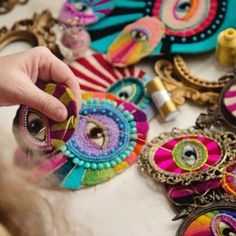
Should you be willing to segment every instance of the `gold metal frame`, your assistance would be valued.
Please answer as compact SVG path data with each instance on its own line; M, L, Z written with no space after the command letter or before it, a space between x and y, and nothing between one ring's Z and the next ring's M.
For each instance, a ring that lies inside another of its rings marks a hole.
M192 74L184 60L181 56L177 55L178 56L174 56L173 61L163 60L162 59L157 61L154 66L154 69L156 73L162 80L168 92L170 92L172 96L172 100L176 103L174 104L181 106L186 102L186 98L194 102L194 103L202 105L207 104L214 104L218 101L219 93L228 81L232 79L235 76L230 72L223 76L216 81L212 82L204 80L193 74Z
M217 178L221 178L224 173L225 167L231 164L235 159L236 149L235 151L236 143L236 135L230 132L226 132L218 133L208 129L203 130L199 130L191 128L182 130L175 128L170 132L166 132L162 133L159 137L155 137L145 148L140 155L139 165L141 169L141 171L146 173L155 181L170 184L170 185L179 184L189 185L192 181L202 181ZM181 174L176 174L164 171L156 166L153 162L153 154L158 148L169 140L182 137L184 136L203 136L215 140L221 148L221 159L215 165L204 171L199 172L189 172Z
M231 84L236 84L236 71L231 71L234 75L234 79L228 82L222 90L219 96L219 98L216 104L207 110L207 113L201 113L198 117L196 121L196 124L197 128L202 128L200 129L208 128L212 128L224 130L228 130L236 132L236 125L234 120L230 119L226 112L225 113L224 108L223 101L225 92L233 85Z
M0 7L0 15L3 14L5 14L9 12L14 8L16 4L20 4L23 5L27 3L29 1L27 0L1 0Z
M6 46L16 41L24 41L29 42L33 46L44 46L50 49L54 54L60 58L63 58L58 47L56 44L56 36L52 28L56 24L56 20L52 16L49 10L46 10L39 14L35 13L31 19L26 19L18 21L13 25L11 29L8 29L5 27L0 28L0 50Z

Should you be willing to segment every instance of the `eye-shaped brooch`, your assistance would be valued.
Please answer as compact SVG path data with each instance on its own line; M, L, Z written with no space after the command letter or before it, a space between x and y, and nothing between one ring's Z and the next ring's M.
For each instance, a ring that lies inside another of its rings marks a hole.
M146 147L140 155L141 160L139 162L142 171L146 172L153 180L169 184L181 184L188 185L195 181L203 181L222 177L226 165L230 165L234 161L235 155L236 135L229 132L221 133L217 133L210 130L202 130L190 129L184 130L174 129L170 132L166 132L155 138Z
M78 122L76 111L76 102L74 101L74 97L70 89L63 85L58 85L51 83L42 83L38 85L42 90L54 96L60 100L67 108L68 113L68 117L64 122L58 123L50 119L39 112L27 106L21 105L17 112L16 116L14 120L13 131L17 140L18 144L22 147L25 152L29 152L35 155L39 155L46 154L50 153L59 148L67 142L72 136L74 132Z
M185 220L177 231L176 236L196 236L200 235L209 236L232 236L236 235L236 208L235 204L223 203L215 204L209 207L201 208L194 212Z

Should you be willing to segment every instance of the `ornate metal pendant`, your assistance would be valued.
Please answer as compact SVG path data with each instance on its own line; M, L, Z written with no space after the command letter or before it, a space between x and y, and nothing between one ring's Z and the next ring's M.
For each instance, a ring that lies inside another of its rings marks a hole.
M223 175L225 167L231 164L235 157L235 150L236 138L235 134L229 132L219 133L209 130L204 130L188 129L184 130L174 129L170 132L163 132L160 136L153 139L140 155L140 159L139 163L141 170L150 175L153 180L173 185L174 184L181 184L188 185L195 181L203 181L216 178L221 178Z

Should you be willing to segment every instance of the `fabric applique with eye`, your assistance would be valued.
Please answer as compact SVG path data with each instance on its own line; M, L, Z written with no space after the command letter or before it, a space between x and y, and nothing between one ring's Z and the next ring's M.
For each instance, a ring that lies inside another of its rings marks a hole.
M151 142L140 155L140 159L139 163L142 170L143 171L150 175L153 180L173 185L176 184L181 184L188 185L195 181L203 181L211 179L220 178L223 176L225 168L232 163L235 157L235 146L236 136L232 133L228 132L222 133L218 133L211 130L201 130L191 129L185 130L173 129L172 132L167 132L163 133L158 137L154 138Z
M146 139L149 126L146 115L134 105L118 99L113 95L105 93L98 93L86 92L82 94L83 102L79 115L79 120L78 125L74 134L68 142L64 146L60 148L61 151L47 157L41 157L42 161L38 164L29 167L30 173L30 178L36 181L49 182L56 179L54 184L63 188L76 190L77 189L94 185L104 182L114 177L126 169L136 161ZM27 162L27 155L22 154L18 149L18 158Z
M132 64L134 64L151 53L156 46L160 42L165 30L165 28L162 22L155 17L144 17L133 23L128 25L124 28L120 34L114 41L108 49L107 54L108 61L112 64L119 67L123 67Z
M236 236L236 208L235 204L224 203L220 203L209 207L201 208L194 212L183 222L178 231L176 235L179 236L197 236L201 235L208 236Z
M65 4L63 6L60 13L59 18L60 21L66 24L73 20L76 17L80 19L80 23L84 25L88 25L93 23L97 21L107 15L111 12L114 6L114 0L67 0Z
M236 1L234 0L170 0L142 0L138 1L130 0L120 0L116 2L114 10L106 17L102 19L88 28L92 41L91 47L95 50L102 53L106 53L111 45L120 33L127 25L147 16L155 16L165 27L165 32L161 34L161 30L159 34L162 39L150 53L150 55L156 55L164 53L200 53L210 51L216 47L217 37L220 32L227 28L235 28L236 26L235 15ZM116 51L122 50L122 41ZM120 64L117 60L115 64ZM156 31L161 29L157 28Z
M37 85L44 91L54 96L60 100L67 108L68 113L68 117L65 121L58 123L50 119L44 115L30 107L23 105L20 106L14 119L13 130L15 136L18 143L23 150L28 153L38 154L49 153L59 148L65 144L72 136L75 131L78 121L76 110L76 103L74 97L71 90L62 84L44 83L43 82Z
M108 92L114 94L117 98L127 102L131 102L135 104L146 113L150 121L156 114L157 110L154 105L151 98L149 93L146 88L146 85L151 79L146 72L140 69L136 66L129 66L125 68L116 68L110 64L107 60L104 55L96 53L85 57L79 58L74 61L69 63L68 65L79 81L81 89L85 91Z
M145 113L138 109L132 104L117 99L112 95L104 93L94 93L84 93L83 98L83 104L80 113L80 118L78 127L74 135L61 150L69 159L69 163L57 171L63 176L61 186L65 188L76 189L85 186L95 185L110 179L125 169L137 160L138 155L144 144L141 140L147 140L148 123ZM69 165L71 169L67 171Z

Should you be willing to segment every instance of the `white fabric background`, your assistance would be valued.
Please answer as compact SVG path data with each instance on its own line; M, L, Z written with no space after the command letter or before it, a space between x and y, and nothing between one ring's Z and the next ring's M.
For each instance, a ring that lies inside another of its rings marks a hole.
M80 227L81 224L85 227L90 229L90 233L95 236L128 236L132 235L139 236L169 236L174 235L181 221L175 222L171 220L175 214L165 195L164 189L162 185L152 182L149 177L144 177L139 171L136 164L122 174L108 182L98 186L78 191L72 194L68 193L63 193L65 196L64 205L67 210L67 217L71 223L71 227ZM52 1L44 0L29 0L28 4L24 6L18 6L11 12L0 17L0 27L5 26L9 27L17 20L23 19L32 16L35 11L40 12L46 8L50 9L54 16L57 16L63 0ZM151 123L149 135L149 140L155 136L174 127L184 128L193 125L196 118L200 112L205 109L202 107L198 107L189 102L179 109L179 115L176 120L168 123L162 123L158 115ZM213 53L209 54L187 57L188 64L192 71L201 77L210 80L215 80L226 71L216 66ZM11 147L8 151L11 153L16 146L11 130L13 118L17 107L0 107L0 125L1 135L6 135L9 141ZM29 44L22 42L18 42L10 45L0 52L0 56L30 48ZM139 65L147 70L151 76L155 76L152 70L153 59ZM91 235L88 233L83 233L84 236ZM8 78L0 78L7 80Z

